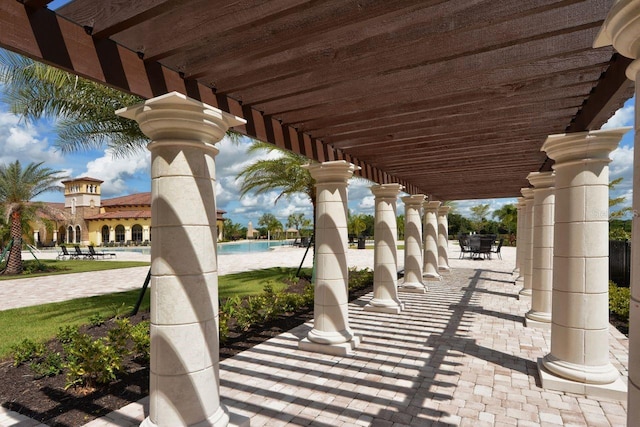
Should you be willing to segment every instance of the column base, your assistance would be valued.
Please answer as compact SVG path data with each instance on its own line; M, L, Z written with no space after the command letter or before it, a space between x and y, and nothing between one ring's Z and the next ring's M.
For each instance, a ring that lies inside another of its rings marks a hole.
M531 297L532 295L532 289L528 289L522 288L518 294L518 299L521 299L521 297Z
M398 288L398 292L414 293L418 293L422 294L426 293L428 289L424 284L419 282L401 283L399 281Z
M616 380L608 384L596 384L573 381L559 376L548 370L544 363L543 358L539 358L537 362L542 388L552 390L574 393L591 396L608 398L622 401L627 399L627 386L619 376Z
M364 338L362 336L355 334L351 340L347 342L332 344L322 344L310 341L307 337L299 341L298 348L300 350L331 355L338 356L347 356L353 354L353 352Z
M424 273L423 276L423 280L430 281L440 281L442 280L442 276L440 274L436 273Z
M377 302L373 300L364 306L363 310L370 312L376 312L394 314L400 314L404 309L404 303L397 301L392 301L392 303L382 302Z
M218 411L209 418L195 424L190 425L189 427L250 427L250 418L237 414L229 413L224 405L221 405ZM157 424L153 423L148 416L141 422L140 427L157 427Z
M449 266L439 266L438 269L439 272L445 274L447 274L451 272L451 270Z
M541 320L538 318L533 317L529 317L529 312L525 316L524 323L525 327L530 327L543 330L550 331L551 329L551 321L550 314L548 321Z

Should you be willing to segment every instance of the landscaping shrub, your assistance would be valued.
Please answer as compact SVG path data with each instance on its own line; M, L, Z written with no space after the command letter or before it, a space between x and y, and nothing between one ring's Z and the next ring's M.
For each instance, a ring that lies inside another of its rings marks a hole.
M116 379L116 374L121 371L123 354L118 351L116 346L110 345L108 339L103 338L94 340L92 337L86 334L80 334L70 343L64 346L67 360L63 367L67 370L67 380L65 389L74 386L81 386L92 388L99 384L106 384Z
M132 352L136 358L147 362L150 358L150 321L143 321L130 328L130 338L133 344Z
M33 360L29 366L32 372L34 372L36 380L37 379L50 376L54 376L62 373L63 365L63 359L60 353L51 351L48 351L43 357L38 360Z
M60 327L56 336L56 337L60 343L65 344L70 343L79 333L79 328L76 326L66 325L68 326Z
M37 343L29 339L24 339L22 342L12 347L13 365L17 367L24 363L28 362L34 359L42 356L45 352L45 345L41 343Z
M610 281L609 284L609 308L610 312L616 315L619 319L628 323L630 307L630 288L619 287L614 283Z

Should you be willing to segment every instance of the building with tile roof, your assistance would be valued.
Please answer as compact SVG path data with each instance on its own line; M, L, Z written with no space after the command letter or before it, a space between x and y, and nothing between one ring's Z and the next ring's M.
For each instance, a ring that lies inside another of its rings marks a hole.
M104 200L100 197L102 180L89 177L81 177L63 181L65 199L64 203L47 203L47 208L34 226L33 237L38 246L52 246L56 244L67 243L102 246L147 245L151 242L151 192L138 193ZM224 210L216 210L218 240L223 238Z

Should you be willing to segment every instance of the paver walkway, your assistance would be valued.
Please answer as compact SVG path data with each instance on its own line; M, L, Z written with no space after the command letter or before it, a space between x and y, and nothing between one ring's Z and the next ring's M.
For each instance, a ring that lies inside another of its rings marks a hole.
M306 335L312 324L305 324L220 363L221 389L222 400L230 412L250 417L252 426L310 425L324 427L355 426L496 426L507 425L530 426L568 425L581 426L626 426L626 402L544 390L539 387L536 360L548 352L550 341L549 332L523 327L523 316L529 308L530 299L517 299L518 289L512 283L513 254L503 248L504 261L458 261L454 249L450 263L453 271L440 282L429 283L429 292L425 294L400 294L407 308L399 315L364 312L363 307L372 296L368 294L350 305L350 326L365 339L351 357L339 357L305 352L297 349L298 340ZM138 426L147 412L147 398L90 423L86 427L111 426ZM628 340L612 327L610 331L611 358L626 382L628 361Z

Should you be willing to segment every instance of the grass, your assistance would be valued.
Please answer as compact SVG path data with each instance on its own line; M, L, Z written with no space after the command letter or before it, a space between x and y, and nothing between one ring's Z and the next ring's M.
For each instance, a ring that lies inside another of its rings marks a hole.
M114 261L80 260L41 260L40 263L44 265L46 269L50 269L50 271L34 271L28 274L10 276L0 275L0 280L5 280L26 279L36 277L75 273L98 271L144 266L149 266L150 262L130 261ZM32 260L28 260L23 263L26 270L30 270L36 266L37 262Z
M0 361L9 356L11 347L26 338L42 342L54 337L60 327L70 325L80 325L89 323L89 318L97 313L104 317L113 317L117 312L121 315L130 311L137 301L140 290L122 292L41 305L0 311ZM275 290L284 289L285 285L282 281L295 275L297 268L274 268L238 273L219 277L219 297L224 298L235 295L245 296L260 293L266 283L272 283ZM141 306L141 310L149 310L149 292L146 292L145 297ZM310 275L310 269L303 269L303 274ZM92 261L68 261L72 264ZM117 262L105 262L104 264L114 264Z

